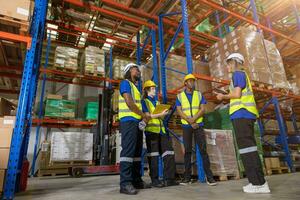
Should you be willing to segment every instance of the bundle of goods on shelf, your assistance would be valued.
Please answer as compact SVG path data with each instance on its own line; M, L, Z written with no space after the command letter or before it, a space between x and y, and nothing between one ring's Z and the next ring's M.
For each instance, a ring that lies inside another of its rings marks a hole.
M62 96L58 95L48 95L46 99L45 114L44 116L46 117L53 118L64 118L71 119L75 118L75 114L76 102L73 100L66 100L62 99Z
M93 135L92 133L80 132L54 132L52 133L51 142L51 146L50 161L51 163L63 161L92 161L93 157Z
M238 147L236 142L236 138L232 123L230 119L229 110L228 106L224 108L218 109L213 112L212 112L205 114L204 119L204 127L207 129L214 129L227 130L231 130L233 134L236 151L236 154L241 175L245 172L244 168L238 149ZM258 125L259 124L255 123L254 129L256 141L258 149L258 151L262 164L263 162L263 149L262 147L261 138Z
M86 46L84 53L82 57L81 62L83 64L85 72L85 74L96 76L104 76L105 74L105 65L104 52L100 48L92 46L88 46L87 48Z
M98 116L99 107L99 103L97 102L87 102L87 104L85 106L85 119L88 120L97 120Z
M55 50L54 61L54 67L58 69L64 69L70 71L77 71L78 69L78 55L79 51L80 50L69 47L61 46L57 46Z
M123 79L124 77L123 70L126 65L130 63L136 63L136 61L134 60L132 60L120 57L115 57L113 60L113 78L116 79Z
M283 66L281 57L276 47L272 42L264 40L262 35L251 28L240 27L235 30L213 45L208 51L208 57L210 69L210 74L214 77L230 80L227 70L225 60L231 53L236 52L241 53L245 58L245 70L249 75L251 80L259 82L271 87L277 87L290 88L286 78L285 70Z
M8 163L10 151L11 141L16 118L14 117L16 116L2 116L4 117L0 117L0 194L3 190L3 185L7 168L8 167Z

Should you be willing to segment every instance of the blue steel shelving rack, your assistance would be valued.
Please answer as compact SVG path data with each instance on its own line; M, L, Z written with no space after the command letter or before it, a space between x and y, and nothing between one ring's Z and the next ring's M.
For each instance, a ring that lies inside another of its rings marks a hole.
M5 181L4 187L4 191L2 199L13 199L15 192L19 190L18 180L20 179L21 170L24 160L26 160L27 149L28 149L29 136L32 118L32 109L34 102L37 86L37 82L39 74L39 70L41 55L43 39L44 39L45 23L46 16L48 3L47 0L35 0L35 4L31 26L30 33L32 40L31 47L27 51L25 60L18 106L17 111L15 127L13 132L7 171Z
M36 92L38 72L41 55L42 43L45 33L45 21L47 9L47 0L35 0L35 6L32 23L31 30L32 43L31 47L27 52L24 66L24 70L17 114L17 119L13 135L10 155L4 191L3 199L13 199L15 191L18 191L18 178L20 175L23 162L26 158L29 138L29 133L31 125L31 113ZM182 28L184 32L184 39L187 61L187 73L192 73L193 71L192 56L188 23L188 16L186 0L181 0L181 8L183 10L179 13L170 13L158 15L158 30L160 50L160 59L161 85L163 101L165 104L167 100L166 70L173 70L165 66L165 62L170 50ZM169 47L168 47L166 52L164 51L163 30L163 20L164 16L177 15L182 14L182 21L180 22ZM159 84L158 78L158 70L156 52L156 30L153 26L146 39L142 48L140 46L139 32L137 35L137 63L141 65L141 58L150 36L152 39L153 73L153 79L156 84ZM276 106L275 113L279 124L281 140L283 141L283 146L286 153L286 159L291 169L293 169L288 147L286 140L286 126L279 108L278 99L274 98L268 103L272 103ZM202 168L201 157L198 148L196 149L197 155L198 169L200 173L198 179L202 182L206 179ZM250 0L250 4L245 13L252 7L254 21L259 25L259 20L255 6L255 0ZM296 11L298 30L300 27L300 19L298 13ZM217 20L220 24L219 14L215 13ZM218 28L219 35L221 38L222 30ZM226 23L226 34L229 30ZM36 134L36 138L38 138L39 133L37 130ZM226 16L233 13L225 12ZM109 67L112 73L112 63ZM170 117L170 115L166 120L166 125ZM203 0L207 4L213 4ZM269 26L271 29L271 22L269 22ZM173 136L180 140L175 134ZM171 134L172 134L172 130L168 129ZM295 121L295 117L292 117L293 121ZM162 174L161 167L160 168L160 174ZM155 25L154 21L150 22ZM297 9L295 5L295 12ZM261 129L263 132L263 127Z

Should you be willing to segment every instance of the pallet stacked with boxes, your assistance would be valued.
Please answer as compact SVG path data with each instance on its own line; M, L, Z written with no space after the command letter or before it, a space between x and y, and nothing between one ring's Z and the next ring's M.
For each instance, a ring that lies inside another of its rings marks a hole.
M54 59L54 68L61 70L68 71L77 71L78 69L78 56L79 50L74 48L63 46L57 46L55 50Z
M15 122L15 116L3 116L5 117L0 117L0 193L2 192L4 179L5 179L5 175L8 163L10 150L12 136Z
M275 45L271 42L263 39L263 36L259 33L250 28L240 27L235 30L226 36L221 40L213 45L208 51L208 55L210 70L212 76L224 79L230 79L227 70L225 60L231 53L237 52L242 54L245 58L245 70L249 75L251 80L258 82L258 85L262 84L264 86L278 88L290 88L286 76L285 71L280 54Z
M104 51L97 47L91 46L89 46L85 48L85 49L81 59L81 66L82 64L84 68L84 72L86 75L99 76L104 76L105 74L105 58Z

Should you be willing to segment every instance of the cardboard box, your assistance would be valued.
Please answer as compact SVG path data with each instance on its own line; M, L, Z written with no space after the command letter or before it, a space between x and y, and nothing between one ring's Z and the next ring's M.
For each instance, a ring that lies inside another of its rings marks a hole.
M13 128L1 128L0 126L0 148L9 148L11 144L12 135L13 131Z
M0 170L0 192L4 191L3 190L4 185L5 175L6 170Z
M31 1L29 0L17 0L9 1L9 2L5 0L0 0L1 7L0 8L0 14L3 15L18 19L27 21L29 20L29 16L31 12Z
M11 115L11 112L15 109L16 105L15 105L11 102L4 98L0 98L0 116ZM0 1L1 3L1 0Z
M9 148L0 148L0 169L7 169L8 162L10 150Z

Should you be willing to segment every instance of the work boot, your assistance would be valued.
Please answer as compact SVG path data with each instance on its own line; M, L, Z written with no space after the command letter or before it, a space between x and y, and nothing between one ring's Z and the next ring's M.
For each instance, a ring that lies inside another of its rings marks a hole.
M182 185L187 185L192 184L192 182L190 178L185 178L179 183Z
M154 187L161 188L165 186L160 180L156 179L154 180L152 180L152 186Z
M180 184L173 179L168 179L170 180L166 180L164 183L166 184L164 184L166 187L171 186L176 186Z
M133 186L137 189L147 189L151 188L151 185L146 183L143 181L142 182L134 183L133 182Z
M120 193L126 194L129 195L136 195L138 193L136 189L134 188L132 184L127 184L129 185L121 186L120 189Z
M206 183L210 186L216 186L217 184L217 183L214 179L213 177L208 177L210 178L206 178Z

